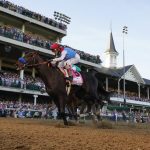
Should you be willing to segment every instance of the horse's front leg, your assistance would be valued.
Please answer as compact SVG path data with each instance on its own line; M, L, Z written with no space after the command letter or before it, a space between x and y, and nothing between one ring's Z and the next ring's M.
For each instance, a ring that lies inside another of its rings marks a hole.
M73 95L69 96L68 99L67 104L70 115L74 117L74 118L76 122L78 118L77 113L77 98Z
M61 95L59 95L58 97L59 105L59 109L58 107L60 117L63 119L64 123L64 125L68 125L68 122L66 118L65 108L66 102L66 97Z

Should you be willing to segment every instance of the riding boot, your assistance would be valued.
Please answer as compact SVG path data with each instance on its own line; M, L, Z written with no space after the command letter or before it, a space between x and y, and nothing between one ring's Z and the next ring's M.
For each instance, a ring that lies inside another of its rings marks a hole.
M72 82L73 81L73 77L72 70L70 68L68 69L67 70L69 77L67 77L64 79L71 81Z

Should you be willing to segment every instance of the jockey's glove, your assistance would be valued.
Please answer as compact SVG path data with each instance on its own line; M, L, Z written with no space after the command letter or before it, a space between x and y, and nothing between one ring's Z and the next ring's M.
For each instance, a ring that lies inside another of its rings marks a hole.
M56 64L56 62L57 61L53 60L52 59L51 64Z

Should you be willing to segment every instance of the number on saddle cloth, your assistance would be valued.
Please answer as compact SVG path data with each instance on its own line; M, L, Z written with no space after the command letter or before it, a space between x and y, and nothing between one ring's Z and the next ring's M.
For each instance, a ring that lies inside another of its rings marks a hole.
M80 75L80 73L72 69L73 79L75 77L79 77Z

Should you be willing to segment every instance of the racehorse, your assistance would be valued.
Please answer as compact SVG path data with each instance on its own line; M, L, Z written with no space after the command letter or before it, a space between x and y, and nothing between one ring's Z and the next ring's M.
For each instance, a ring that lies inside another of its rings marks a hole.
M104 94L103 93L99 93L98 90L100 84L99 84L98 80L95 76L95 71L93 72L81 72L83 80L83 85L81 86L73 85L71 88L70 94L68 97L66 90L66 81L64 77L64 74L59 70L57 66L52 66L50 62L50 60L44 60L40 55L38 52L27 52L24 57L19 58L16 64L17 68L17 70L22 70L27 67L34 67L40 76L44 83L46 88L46 92L51 96L58 109L58 113L61 118L63 119L64 123L64 125L68 125L68 122L66 118L65 109L67 103L70 108L72 113L76 118L76 112L75 107L78 106L78 103L75 104L73 97L81 102L82 100L88 104L89 106L100 101L100 95ZM70 104L68 103L73 102L72 108Z

